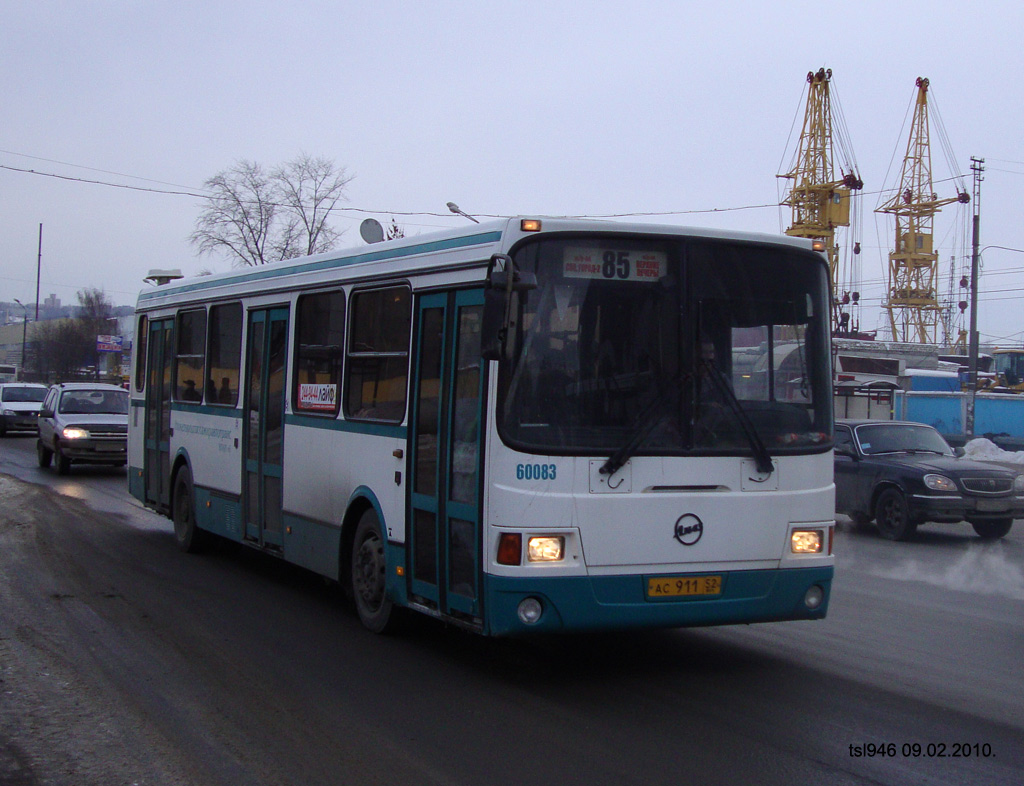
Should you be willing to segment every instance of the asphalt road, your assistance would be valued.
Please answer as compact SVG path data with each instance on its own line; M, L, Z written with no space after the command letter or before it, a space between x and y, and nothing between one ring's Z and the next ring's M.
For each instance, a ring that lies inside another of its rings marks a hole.
M488 640L419 619L398 636L377 637L362 630L338 591L312 575L227 544L205 555L183 555L174 548L170 522L138 507L127 495L124 470L75 468L67 479L37 467L30 437L0 439L0 786L39 784L302 784L668 784L1016 784L1024 781L1024 521L1001 542L982 544L967 525L922 527L913 543L893 544L841 522L836 544L838 566L828 620L724 628L521 640Z

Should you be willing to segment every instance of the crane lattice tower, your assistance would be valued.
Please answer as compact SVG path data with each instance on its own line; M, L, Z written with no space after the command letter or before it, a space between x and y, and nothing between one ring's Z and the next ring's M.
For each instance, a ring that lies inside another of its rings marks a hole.
M912 124L898 189L895 195L875 211L895 216L895 249L889 254L888 277L888 300L882 307L888 313L893 340L912 343L937 343L943 315L938 298L938 254L933 245L933 224L935 214L945 205L955 202L968 203L971 197L962 190L957 196L940 199L933 189L931 163L928 100L929 79L917 78L917 94Z
M859 300L859 293L847 286L853 279L853 271L842 269L840 249L836 242L836 227L850 227L854 193L863 188L863 182L858 175L848 144L833 121L833 108L830 87L833 71L822 68L807 74L808 93L803 124L792 169L778 177L792 180L792 185L782 204L792 207L792 221L786 235L823 241L828 260L833 291L833 331L841 334L849 329L849 315L845 313L844 305ZM847 153L836 176L835 146ZM855 253L859 252L859 244L855 244Z

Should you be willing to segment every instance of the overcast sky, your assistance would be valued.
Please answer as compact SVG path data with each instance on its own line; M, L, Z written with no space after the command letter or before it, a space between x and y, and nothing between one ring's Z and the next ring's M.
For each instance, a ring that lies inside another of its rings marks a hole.
M39 225L43 223L41 291L73 304L81 287L101 288L115 304L131 304L151 268L226 271L231 265L221 257L198 257L187 241L202 205L195 197L139 190L201 192L203 181L242 158L273 167L303 152L330 157L354 176L337 226L345 231L342 246L362 245L357 226L366 216L398 221L409 236L466 222L445 210L447 200L476 215L587 215L662 213L643 221L781 232L789 222L776 175L789 169L803 110L807 71L829 67L864 187L859 238L863 330L878 327L892 226L873 212L899 175L917 76L930 78L934 176L940 196L955 196L954 173L971 189L970 157L986 158L981 204L981 244L1024 250L1021 191L1024 184L1024 85L1021 48L1024 3L1014 2L706 2L670 1L370 2L64 2L0 0L4 44L0 49L0 300L34 302ZM983 342L1020 345L1024 339L1024 252L985 249L979 324ZM965 216L951 205L935 219L944 280L964 235ZM948 164L933 124L942 119L955 159Z

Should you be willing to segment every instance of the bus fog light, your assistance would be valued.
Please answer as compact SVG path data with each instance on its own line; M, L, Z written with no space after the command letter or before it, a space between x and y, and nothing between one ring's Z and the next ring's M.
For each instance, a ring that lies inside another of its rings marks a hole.
M529 562L560 561L564 556L564 536L540 536L528 538L527 558Z
M824 589L818 585L811 586L805 594L804 601L806 607L811 610L817 609L822 603L824 599Z
M539 599L531 597L521 601L518 607L517 612L520 621L527 625L532 625L537 623L542 615L543 611L543 607Z
M811 530L793 530L791 534L791 549L792 553L799 554L822 553L824 544L823 531L819 529Z

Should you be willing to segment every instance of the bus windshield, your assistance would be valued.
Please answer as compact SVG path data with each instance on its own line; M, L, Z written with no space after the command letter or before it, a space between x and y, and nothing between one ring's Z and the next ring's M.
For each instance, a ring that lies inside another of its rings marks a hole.
M771 453L821 450L831 441L831 412L827 274L822 260L812 253L728 241L639 237L612 234L540 238L520 246L513 256L520 270L536 273L538 288L515 297L516 320L509 333L509 349L500 374L499 431L507 443L522 450L554 454L598 454L629 449L629 454L751 453L758 437Z

